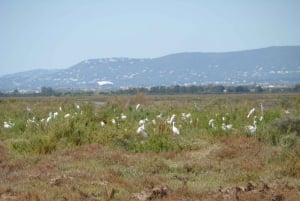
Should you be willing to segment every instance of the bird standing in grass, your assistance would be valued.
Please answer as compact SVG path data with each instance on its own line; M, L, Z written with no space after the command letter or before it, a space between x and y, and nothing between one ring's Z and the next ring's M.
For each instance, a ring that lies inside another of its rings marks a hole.
M172 123L174 120L176 116L177 115L173 114L170 119L167 119L167 123L169 124L173 124Z
M13 123L4 121L3 126L5 128L11 128L15 125Z
M232 130L232 126L233 128L232 124L228 124L222 123L222 130L227 131Z
M148 134L146 133L144 124L143 124L139 127L138 128L136 132L139 134L143 134L141 135L145 138L149 137L148 136Z
M208 125L212 128L216 129L215 122L215 120L214 119L210 119L208 123Z
M256 123L257 124L256 118L255 116L253 123L253 125L250 125L246 126L246 131L251 134L254 134L256 131L257 127Z
M174 135L179 135L180 133L179 129L176 127L175 128L175 123L173 120L173 124L172 129Z
M247 118L251 118L249 117L255 112L255 108L252 108L249 112L247 116Z

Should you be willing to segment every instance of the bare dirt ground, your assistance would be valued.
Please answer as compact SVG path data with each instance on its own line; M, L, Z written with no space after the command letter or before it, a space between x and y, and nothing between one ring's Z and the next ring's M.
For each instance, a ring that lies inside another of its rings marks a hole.
M13 157L1 145L0 172L1 183L0 192L0 200L266 200L279 201L284 200L297 201L300 197L300 188L298 180L289 177L281 176L280 172L285 168L279 166L277 161L281 150L277 147L269 147L259 143L254 138L244 137L222 137L218 141L210 142L201 149L182 152L148 153L133 153L118 149L113 149L97 144L86 145L74 148L67 148L62 151L46 155L25 156Z

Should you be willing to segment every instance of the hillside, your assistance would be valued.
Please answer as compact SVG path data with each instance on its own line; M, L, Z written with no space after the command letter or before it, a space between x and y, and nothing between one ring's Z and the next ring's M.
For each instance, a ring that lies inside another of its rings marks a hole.
M17 89L21 90L38 89L44 86L60 89L112 88L145 87L163 85L192 85L215 84L231 85L252 84L294 84L300 82L300 46L286 46L282 47L273 47L251 50L220 53L212 53L190 52L173 54L157 58L137 59L139 58L114 58L88 59L68 68L59 70L37 70L7 75L0 77L0 90L4 91Z

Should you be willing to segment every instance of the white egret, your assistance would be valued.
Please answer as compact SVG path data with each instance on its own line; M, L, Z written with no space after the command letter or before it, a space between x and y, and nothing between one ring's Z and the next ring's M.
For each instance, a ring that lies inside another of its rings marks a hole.
M70 117L70 114L68 113L64 115L64 118L66 118Z
M137 104L136 107L136 111L140 108L140 104Z
M252 108L249 112L247 116L248 119L255 111L255 108Z
M127 118L127 116L123 113L121 113L121 119L123 119L123 120Z
M226 131L231 130L233 126L231 125L233 124L228 124L222 123L222 130Z
M254 125L250 125L246 126L247 133L248 132L252 134L254 134L255 133L257 128L255 123Z
M103 128L105 126L105 122L103 121L100 122L100 123Z
M176 116L177 115L173 114L170 119L167 119L167 123L169 124L173 124L172 123L174 120Z
M175 127L175 122L173 122L172 130L174 135L179 135L180 133L179 129Z
M189 118L191 117L191 113L185 114L186 113L182 113L182 121L186 122L187 123Z
M51 112L49 112L49 114L46 120L46 124L47 122L48 124L53 117L53 113Z
M185 113L182 113L182 118L181 116L182 121L186 123L187 121L187 117L186 119Z
M261 112L262 117L264 114L264 108L262 103L260 104Z
M214 122L216 121L214 119L210 119L208 123L208 125L212 128L216 128Z
M231 125L233 124L227 124L225 123L226 119L227 118L223 116L222 119L223 122L221 127L223 131L227 131L231 130L233 126Z
M190 118L191 117L191 113L187 113L189 114L186 114L186 118Z
M34 116L32 119L28 119L26 125L27 126L30 124L34 124L35 126L39 126L39 125L36 121Z
M140 126L146 123L147 121L148 123L148 118L146 117L145 119L141 119L139 122L139 126Z
M54 120L58 115L58 112L54 112L53 115Z
M253 125L250 125L246 126L246 131L250 133L250 134L254 134L256 131L257 127L256 123L257 125L256 117L256 115L254 118Z
M155 117L158 119L161 119L162 117L162 113L161 113Z
M4 122L3 124L4 128L12 128L13 124L11 123L9 123L5 121Z
M143 134L141 135L145 138L149 137L148 136L148 135L145 130L144 124L143 124L139 127L138 128L136 132L139 134Z

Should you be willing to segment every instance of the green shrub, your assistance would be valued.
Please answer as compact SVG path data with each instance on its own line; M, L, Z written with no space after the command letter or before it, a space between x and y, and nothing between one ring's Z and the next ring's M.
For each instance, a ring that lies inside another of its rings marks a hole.
M181 150L180 144L178 142L175 138L174 136L174 138L165 134L156 135L154 134L155 135L150 135L147 140L138 140L136 139L129 142L127 149L137 152L142 152L149 151L158 152L177 151Z
M30 141L25 139L17 139L19 140L14 140L9 142L9 148L16 151L20 153L25 153L32 152L32 150L30 148Z
M298 144L299 144L300 136L300 118L294 117L284 117L274 121L269 127L270 128L266 131L266 135L265 137L267 141L274 145L281 145L285 147L292 147Z

